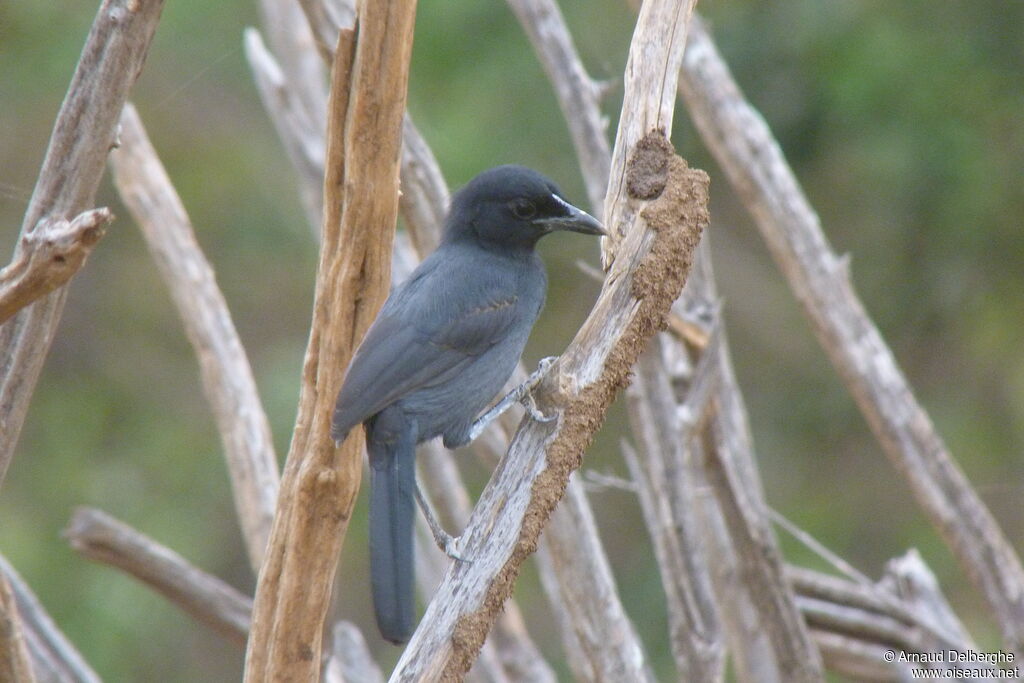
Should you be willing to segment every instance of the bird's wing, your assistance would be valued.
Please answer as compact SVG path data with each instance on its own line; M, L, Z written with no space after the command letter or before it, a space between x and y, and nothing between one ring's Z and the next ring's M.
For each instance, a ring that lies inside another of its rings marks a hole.
M439 276L412 280L389 298L354 356L336 403L332 431L337 439L344 436L350 429L410 392L445 382L506 336L518 316L517 297L487 283L477 283L468 296L463 281Z

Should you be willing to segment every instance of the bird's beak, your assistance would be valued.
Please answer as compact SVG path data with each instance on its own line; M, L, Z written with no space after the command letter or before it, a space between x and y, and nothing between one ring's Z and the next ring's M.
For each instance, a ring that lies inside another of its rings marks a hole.
M567 211L567 215L561 216L539 218L534 222L543 226L546 231L565 230L594 235L608 235L600 222L588 213L567 202L556 195L552 195L561 206Z

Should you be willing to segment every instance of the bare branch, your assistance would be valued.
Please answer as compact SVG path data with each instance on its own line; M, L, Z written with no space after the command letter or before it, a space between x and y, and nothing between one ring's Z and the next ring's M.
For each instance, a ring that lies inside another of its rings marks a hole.
M398 204L411 242L396 234L392 280L398 282L406 277L418 259L409 247L413 245L418 256L424 256L436 246L448 204L449 192L435 156L407 113L403 122L402 150L400 174L402 191ZM495 679L510 677L516 680L544 682L554 680L554 674L527 633L520 612L514 602L509 602L493 630L494 650L487 661L501 666L505 671ZM424 444L421 449L429 452L417 459L422 484L429 497L456 528L462 528L469 515L471 502L449 452L434 444ZM502 450L508 441L506 433L495 439L493 427L487 437L472 445L474 450L489 450L486 459L495 464L503 451L493 450L500 440ZM318 34L337 36L340 27L330 22L329 13L309 13L309 18ZM417 572L421 586L430 585L421 591L428 599L439 580L441 569L436 580L431 579L434 574L425 570ZM302 139L322 134L315 130L284 133ZM608 628L624 633L618 624L609 624ZM283 86L287 91L293 85L287 81ZM290 125L300 125L296 119Z
M279 479L271 432L245 352L212 269L199 246L185 210L149 140L133 105L127 104L121 119L121 147L110 157L114 180L121 196L141 230L160 273L171 293L200 364L204 391L214 413L228 465L236 509L252 567L258 571L268 539L278 491Z
M629 681L638 683L655 680L641 642L620 600L605 552L598 535L596 522L582 486L575 478L567 485L565 496L554 511L545 530L537 558L544 587L559 624L569 657L569 663L579 681Z
M631 475L639 488L639 500L653 544L666 596L671 643L677 671L694 681L719 681L724 673L725 649L716 609L707 556L702 539L699 516L692 513L699 508L695 477L699 464L693 463L686 441L679 439L678 407L663 361L664 334L655 336L636 364L634 380L627 391L632 430L642 445L642 458L630 448L624 450Z
M768 634L784 681L823 681L820 659L795 608L790 590L784 581L781 558L772 533L758 485L752 488L732 458L741 448L736 442L737 433L745 433L722 420L712 420L711 433L705 433L703 447L707 461L708 480L712 485L736 551L739 571L755 607L761 615L763 625L770 628ZM719 410L716 403L712 410Z
M190 615L238 644L244 644L250 623L251 600L219 579L193 566L178 554L101 511L93 508L77 508L63 534L74 550L92 560L119 568L152 588Z
M67 683L99 683L100 679L77 650L58 629L36 596L4 557L0 555L0 573L6 580L13 594L22 623L22 630L30 655L34 672L40 681Z
M564 118L568 124L584 178L590 203L596 211L603 207L609 172L611 152L606 135L608 121L600 112L601 88L590 78L580 60L556 0L507 0L531 41L555 90Z
M32 231L22 236L16 260L0 271L0 326L17 312L37 299L64 285L83 266L88 255L105 233L104 225L112 220L113 216L107 208L89 210L70 220L46 218Z
M976 649L970 636L952 609L942 592L937 579L914 548L902 556L890 560L886 565L885 572L879 584L880 588L889 592L908 605L913 614L920 615L920 621L928 625L930 630L935 632L937 638L944 639L959 649L965 650Z
M91 208L102 175L108 151L114 143L116 123L129 89L140 72L163 5L163 0L104 0L98 12L54 127L40 174L21 227L21 236L30 235L46 219L67 219ZM65 300L66 289L59 288L0 326L0 443L0 484L4 478L15 448L39 374L56 330ZM18 261L21 255L16 251L13 261Z
M401 161L401 186L400 209L414 246L421 258L431 252L439 242L444 219L448 209L449 191L437 161L427 143L407 113L403 125L403 151Z
M650 677L631 623L622 610L585 496L578 483L570 482L567 498L554 513L538 557L545 588L560 620L563 639L576 675L589 680L642 680ZM605 135L606 122L599 109L600 87L586 74L557 4L549 0L510 0L551 80L572 135L592 204L599 207L603 201L612 156ZM687 579L703 576L705 587L708 581L699 553L690 553L691 548L681 554L691 558L673 567L662 565L666 585L682 587L673 596L701 594L701 599L690 601L688 610L678 601L670 605L670 621L675 621L671 640L679 660L680 669L696 680L719 677L724 659L724 649L714 636L714 606L709 593L689 586ZM686 505L680 505L681 515L669 522L673 529L692 526L694 518ZM687 565L693 570L690 576L672 570ZM675 438L668 450L677 451ZM597 273L598 282L603 280L603 273Z
M917 402L894 357L858 299L849 278L847 260L835 256L808 201L765 122L741 94L706 30L697 20L679 86L702 137L748 207L775 258L811 320L816 334L896 469L905 476L917 500L984 597L999 624L1007 647L1024 657L1024 569L1013 548L944 445L926 412Z
M809 629L813 640L821 653L824 664L828 669L858 680L873 681L898 681L902 683L909 683L913 680L909 666L905 663L886 663L885 658L886 652L891 651L884 646L829 631L818 630L813 627Z
M871 581L861 572L855 568L838 555L830 550L812 536L775 510L769 508L768 513L773 521L801 543L846 576L863 585L870 585Z
M331 651L334 655L328 660L324 676L324 680L335 680L347 683L382 683L384 679L382 672L370 655L368 647L360 630L348 621L337 621L331 629Z
M279 503L266 560L260 573L246 663L246 680L312 679L319 669L322 630L338 556L360 483L362 444L361 430L355 430L339 449L330 438L330 422L334 399L351 356L388 292L393 232L398 210L398 164L415 6L413 1L384 4L364 1L358 5L359 37L346 30L340 34L332 75L325 182L324 216L313 323L306 354L296 427L285 469Z
M327 95L326 84L321 82L322 106L309 110L304 107L305 102L295 91L293 80L288 79L275 58L267 49L259 32L249 27L244 33L245 52L264 106L298 175L300 196L311 226L318 233L323 199L324 137L326 125L324 118ZM314 86L306 84L307 91Z
M329 63L332 58L334 47L337 42L337 33L338 27L354 25L356 15L355 0L299 0L299 4L306 16L318 50L322 58Z
M474 561L451 567L392 676L392 680L456 677L468 669L513 584L521 563L534 548L540 532L617 390L624 385L629 368L683 286L691 255L706 219L706 174L689 170L651 123L670 123L673 98L665 96L664 88L674 91L673 70L681 55L690 5L653 2L644 5L645 14L634 37L623 123L618 143L623 161L617 172L625 175L629 157L629 193L625 177L613 178L618 189L604 222L619 235L618 249L623 258L616 259L593 312L542 387L541 410L560 412L558 424L525 422L480 500L463 537L465 551ZM643 168L659 168L666 172L651 184L650 201L638 199L636 188L647 180ZM629 204L630 220L619 223Z
M5 575L0 574L0 680L16 683L32 683L36 681L25 638L23 634L24 630L13 593Z
M495 625L490 637L485 645L478 664L486 662L499 670L491 674L491 680L510 680L539 683L551 683L558 679L527 632L519 606L510 600ZM429 499L452 529L463 529L470 515L472 502L450 452L435 441L421 444L417 458L418 479ZM429 601L450 563L450 559L441 555L431 541L425 544L430 558L423 558L424 553L417 551L417 557L432 564L428 573L417 567L417 577L423 596Z

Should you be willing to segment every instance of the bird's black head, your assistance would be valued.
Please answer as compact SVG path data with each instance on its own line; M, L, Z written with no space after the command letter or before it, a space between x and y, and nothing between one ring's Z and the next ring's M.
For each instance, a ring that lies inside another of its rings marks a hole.
M490 169L479 174L453 196L450 210L445 227L444 242L470 239L504 248L532 248L541 237L556 230L568 230L587 234L604 235L604 229L596 219L565 200L557 186L542 174L523 166L507 165Z

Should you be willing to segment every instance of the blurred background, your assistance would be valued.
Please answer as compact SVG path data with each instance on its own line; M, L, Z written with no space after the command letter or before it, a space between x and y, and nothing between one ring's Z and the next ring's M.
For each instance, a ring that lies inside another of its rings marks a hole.
M1019 551L1024 547L1024 89L1024 3L988 0L963 3L788 0L772 3L735 0L700 4L738 81L774 130L838 253L850 253L856 288L943 437ZM0 499L0 549L29 582L56 621L105 680L201 681L238 680L243 653L132 580L76 557L59 535L75 505L95 505L121 518L248 593L254 583L242 549L215 427L201 392L196 363L175 311L129 215L105 179L96 204L110 206L118 217L76 280ZM289 440L310 316L316 249L288 161L260 104L241 49L243 28L260 22L255 3L245 0L168 2L146 65L132 96L214 267L250 358L282 458ZM769 504L863 571L877 578L889 558L918 547L983 649L997 648L998 636L975 594L891 467L816 342L758 234L679 106L673 140L678 150L712 177L712 246L735 364L745 394ZM555 97L519 26L504 2L455 1L419 7L408 107L454 188L496 163L519 162L544 170L580 203L586 196ZM99 2L6 0L0 8L0 263L7 264L59 107ZM662 592L636 500L620 490L593 492L592 499L624 599L662 679L672 677ZM547 307L526 351L528 364L565 348L599 288L575 267L576 259L598 260L593 241L564 234L541 244L552 282ZM626 3L616 0L562 3L589 72L616 84L606 104L612 135L621 101L621 75L634 19ZM359 624L386 666L398 652L378 639L370 615L365 553L365 501L361 500L343 553L344 613ZM561 673L568 675L535 573L529 567L516 589L536 638ZM626 476L617 445L628 430L621 405L616 405L583 467ZM782 534L787 560L821 568L817 560ZM489 474L467 456L467 469L477 492Z

